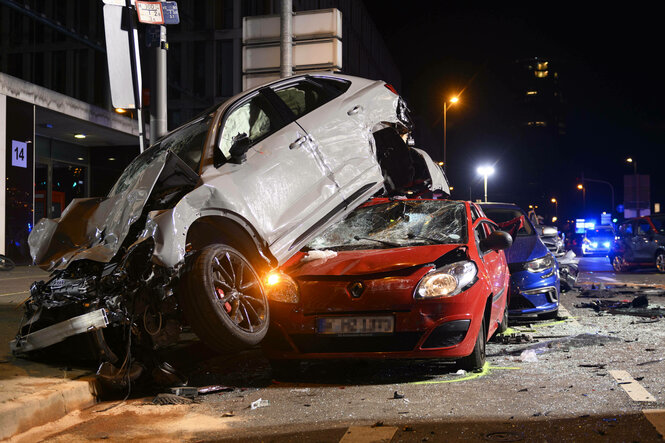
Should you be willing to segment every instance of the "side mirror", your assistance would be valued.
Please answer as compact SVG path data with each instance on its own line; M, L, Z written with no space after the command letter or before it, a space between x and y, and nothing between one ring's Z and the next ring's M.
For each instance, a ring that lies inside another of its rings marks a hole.
M558 235L558 231L557 228L549 226L543 226L542 229L542 236L556 236Z
M229 152L231 158L230 160L231 162L239 164L245 161L245 155L248 150L250 146L250 142L249 138L246 133L242 133L237 135L233 138L233 142Z
M482 252L486 252L490 250L497 251L507 249L512 246L513 240L511 236L506 232L497 230L493 232L486 238L480 241L479 246Z

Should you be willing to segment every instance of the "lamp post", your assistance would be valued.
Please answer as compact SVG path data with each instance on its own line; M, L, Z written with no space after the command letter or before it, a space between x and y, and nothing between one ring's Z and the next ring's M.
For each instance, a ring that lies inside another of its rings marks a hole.
M582 190L583 194L583 212L585 212L585 211L586 191L585 186L581 183L577 185L577 189ZM583 178L582 180L584 180Z
M636 217L640 217L640 213L639 190L639 186L637 172L637 161L630 157L626 159L627 164L628 163L632 163L634 171L634 176L635 180L634 184L635 188L635 199Z
M556 198L551 198L551 202L555 205L555 217L558 218L558 202Z
M443 115L444 130L443 157L443 167L445 173L447 169L447 161L446 157L447 151L447 109L451 106L459 101L459 97L455 96L450 99L450 103L444 100Z
M487 178L494 173L494 168L491 166L481 166L477 168L477 172L478 174L483 176L484 180L484 201L486 202L488 201L487 182Z
M615 201L614 194L614 190L613 186L610 182L602 180L595 179L591 179L584 177L582 177L582 181L585 182L592 182L605 184L609 186L611 191L611 207L610 214L613 213L614 209ZM579 184L578 187L579 189Z

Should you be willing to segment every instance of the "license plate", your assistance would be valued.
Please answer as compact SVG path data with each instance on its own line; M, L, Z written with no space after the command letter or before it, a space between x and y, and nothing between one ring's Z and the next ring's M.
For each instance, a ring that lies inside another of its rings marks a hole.
M321 334L350 335L390 334L394 331L394 316L363 316L361 317L325 317L317 318L316 325L316 333Z

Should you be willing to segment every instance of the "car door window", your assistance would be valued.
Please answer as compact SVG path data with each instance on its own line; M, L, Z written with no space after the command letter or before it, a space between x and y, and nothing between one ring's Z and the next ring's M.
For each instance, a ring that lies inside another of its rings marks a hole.
M646 221L640 221L638 225L638 229L637 234L641 236L645 236L646 234L650 232L651 228L650 224Z
M275 93L286 105L292 112L296 119L308 113L329 101L332 97L322 88L308 81L304 81L293 84L291 84L275 89Z
M230 149L233 143L234 139L243 134L247 135L250 141L250 145L255 143L281 128L283 124L281 120L263 95L259 93L243 103L233 108L224 119L219 146L226 159L230 158Z
M665 234L665 219L661 218L655 218L655 217L651 219L652 223L657 231L661 234Z

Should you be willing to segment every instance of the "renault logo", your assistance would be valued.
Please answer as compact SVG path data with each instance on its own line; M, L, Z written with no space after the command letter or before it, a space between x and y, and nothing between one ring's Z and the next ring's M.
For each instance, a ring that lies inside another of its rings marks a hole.
M365 289L364 284L360 281L356 281L351 283L350 283L347 288L348 291L352 298L360 298Z

